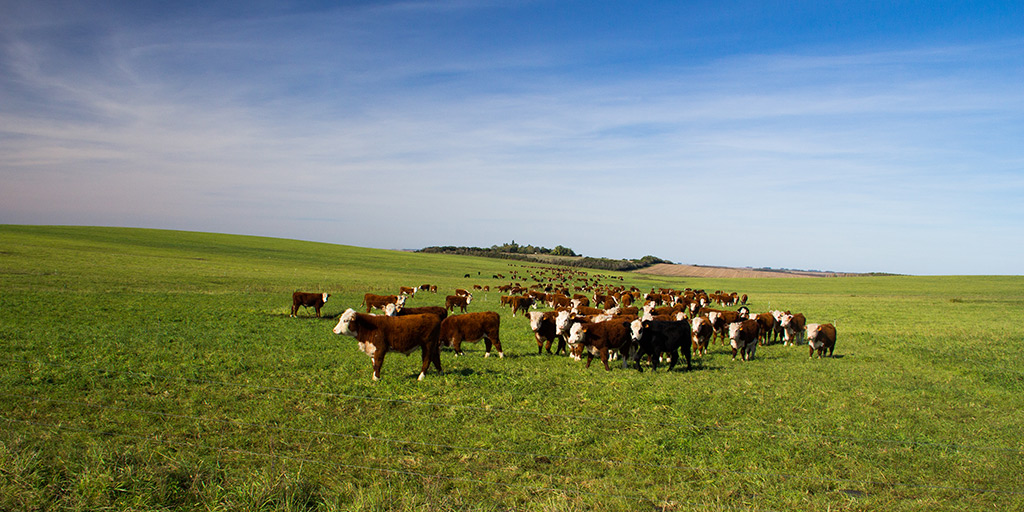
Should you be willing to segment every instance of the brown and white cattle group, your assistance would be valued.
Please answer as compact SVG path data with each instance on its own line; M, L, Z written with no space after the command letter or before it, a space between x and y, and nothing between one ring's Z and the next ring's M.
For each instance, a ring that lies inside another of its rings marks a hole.
M509 307L513 318L520 312L527 317L539 354L568 355L577 360L587 359L586 368L598 356L606 370L610 370L609 361L621 356L623 369L632 361L640 372L646 362L654 370L667 359L670 372L683 357L689 370L693 357L705 358L714 339L730 346L733 360L749 361L755 358L756 348L782 339L784 346L807 342L811 356L833 355L837 333L833 323L807 323L803 314L777 310L753 313L747 308L748 296L737 292L659 289L645 293L634 287L603 285L583 272L568 275L560 268L553 279L544 275L556 269L535 270L529 276L538 283L527 287L518 282L494 287L503 293L497 307ZM407 354L420 349L423 365L418 379L422 379L431 363L441 373L440 351L448 346L456 356L463 355L462 343L484 341L484 357L490 356L492 346L504 357L500 336L501 315L496 311L467 312L474 295L461 287L445 297L444 306L405 307L407 297L414 297L417 291L437 292L437 286L426 284L416 287L400 287L398 295L364 294L365 314L348 308L340 317L333 333L355 337L360 349L372 358L374 381L378 379L385 354L395 351ZM294 293L292 315L301 306L315 307L318 315L329 294ZM584 285L571 286L571 279L584 280ZM473 285L472 289L487 291L490 286ZM383 311L383 315L368 314L374 307ZM522 278L518 270L511 270L513 278ZM548 311L530 311L544 305ZM711 308L712 303L727 309ZM451 314L457 307L462 314Z

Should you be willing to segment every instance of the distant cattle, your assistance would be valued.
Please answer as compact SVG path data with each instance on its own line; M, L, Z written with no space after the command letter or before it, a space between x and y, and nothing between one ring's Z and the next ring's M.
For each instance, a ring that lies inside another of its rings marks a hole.
M472 297L470 296L465 296L450 295L446 297L445 307L447 311L452 312L456 307L460 308L464 314L469 303L471 303Z
M385 296L366 293L362 304L366 306L366 313L370 312L372 308L384 310L387 304L394 304L400 308L404 305L406 298L405 296L390 295Z
M438 373L442 371L440 361L439 339L441 320L435 315L428 314L393 317L372 315L359 313L350 308L344 312L333 330L334 334L341 334L357 338L359 349L372 358L373 370L372 379L378 381L384 357L390 350L409 355L417 349L421 351L422 365L418 380L422 380L430 364L433 363Z
M316 317L321 317L320 311L324 304L328 301L329 293L309 293L297 291L293 293L293 302L290 316L295 317L300 306L305 307L314 307Z
M806 334L809 347L809 357L813 357L816 350L819 358L823 356L826 350L828 351L828 356L832 357L837 335L834 324L829 323L823 324L806 324Z
M492 343L497 350L499 357L504 357L499 335L500 323L500 317L498 313L491 311L449 316L442 321L440 328L440 341L442 345L452 347L457 355L462 355L461 342L476 342L483 339L485 344L485 352L484 357L489 357Z

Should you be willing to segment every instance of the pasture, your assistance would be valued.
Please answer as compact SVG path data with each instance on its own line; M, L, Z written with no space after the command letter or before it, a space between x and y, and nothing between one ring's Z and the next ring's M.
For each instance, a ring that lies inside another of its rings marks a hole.
M443 375L431 370L418 382L420 356L387 355L380 382L371 381L370 361L351 338L331 333L338 316L368 293L397 293L399 286L437 284L440 293L417 293L408 306L440 305L455 288L508 283L491 277L528 263L387 251L286 240L182 232L108 228L0 226L0 510L502 510L1019 510L1024 508L1024 412L1024 326L1024 277L875 277L816 279L678 279L595 271L646 291L656 287L720 289L750 294L750 310L787 309L804 313L809 322L835 322L839 332L835 359L808 359L807 346L764 345L750 362L733 361L728 347L715 343L693 368L639 372L613 364L611 369L538 353L526 319L498 306L499 291L476 292L469 311L499 311L506 358L482 358L483 344L463 344L464 358L442 351ZM320 320L308 309L289 319L294 290L332 293Z

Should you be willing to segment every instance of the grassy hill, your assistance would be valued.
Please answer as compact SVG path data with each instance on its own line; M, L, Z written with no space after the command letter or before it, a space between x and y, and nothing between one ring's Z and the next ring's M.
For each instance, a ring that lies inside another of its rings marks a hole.
M376 250L289 240L185 232L85 227L0 226L0 510L747 510L1010 510L1024 507L1021 414L1024 404L1024 331L1018 319L1024 303L1024 277L871 277L820 279L687 279L607 272L628 286L722 289L750 294L752 309L784 308L802 312L812 321L835 321L840 332L835 359L809 360L806 347L761 346L754 362L733 362L728 348L718 344L690 370L636 372L539 354L526 321L497 306L498 293L476 292L470 311L500 310L506 358L482 358L482 346L464 345L465 358L442 353L443 372L418 381L419 356L388 355L379 383L370 380L370 362L351 339L331 334L336 316L369 293L395 293L400 285L437 284L440 294L416 294L409 305L439 305L455 287L504 284L489 277L521 264L493 259ZM331 292L324 319L288 317L292 290Z

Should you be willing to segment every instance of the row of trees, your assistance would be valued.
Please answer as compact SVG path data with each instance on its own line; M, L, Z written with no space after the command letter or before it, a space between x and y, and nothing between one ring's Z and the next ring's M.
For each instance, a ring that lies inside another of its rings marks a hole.
M491 246L490 248L446 246L432 246L421 249L417 252L465 255L536 262L541 263L555 263L566 266L617 271L629 271L643 268L660 263L672 263L669 261L649 255L639 259L618 259L582 257L570 248L559 245L552 249L530 245L520 246L514 240L510 243ZM555 262L543 259L543 256L564 256L571 257Z

